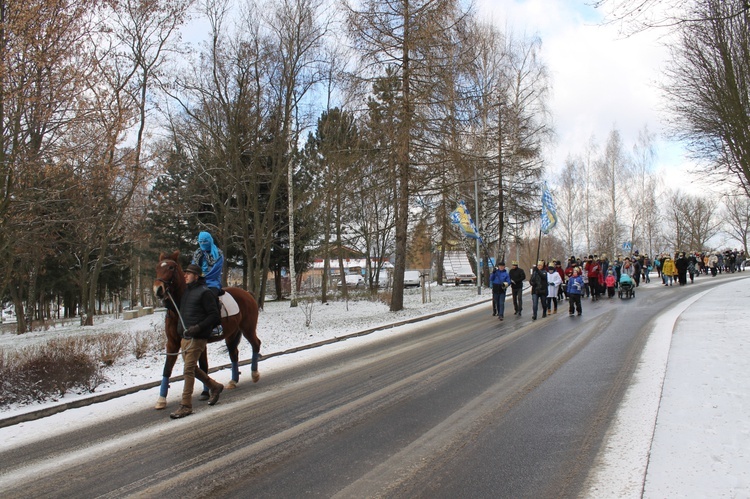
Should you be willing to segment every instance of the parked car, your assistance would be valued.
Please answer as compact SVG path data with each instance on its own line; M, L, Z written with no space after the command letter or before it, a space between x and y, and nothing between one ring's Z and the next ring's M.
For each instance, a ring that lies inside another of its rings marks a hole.
M413 287L417 287L421 286L421 276L419 271L413 270L406 270L404 273L404 288Z
M346 286L349 288L355 288L364 287L365 283L364 279L361 275L357 274L346 274L345 277Z
M467 284L476 285L476 276L470 267L465 267L457 270L454 277L456 286L463 284Z
M16 320L13 307L12 306L4 309L2 309L0 322L15 322Z

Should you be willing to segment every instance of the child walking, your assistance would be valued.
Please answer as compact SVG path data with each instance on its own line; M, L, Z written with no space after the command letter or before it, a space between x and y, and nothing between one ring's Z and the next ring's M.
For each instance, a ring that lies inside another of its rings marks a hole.
M580 270L577 266L573 271L573 275L569 278L566 291L567 291L569 299L569 315L573 316L576 311L578 316L582 315L581 297L584 291L584 283L580 274Z
M614 297L615 293L616 279L612 271L613 270L609 270L605 282L607 289L607 294L610 299Z

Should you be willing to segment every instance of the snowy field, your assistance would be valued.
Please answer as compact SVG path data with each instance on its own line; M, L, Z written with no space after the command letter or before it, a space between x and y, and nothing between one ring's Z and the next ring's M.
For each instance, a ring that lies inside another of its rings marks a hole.
M324 305L319 302L313 302L308 328L304 303L292 309L289 302L266 302L258 321L258 336L262 342L261 353L265 356L374 328L467 306L484 301L489 313L491 292L485 288L479 296L476 287L436 286L424 290L424 304L422 288L405 290L404 310L393 313L386 304L360 297L345 301L335 301ZM158 311L153 314L130 320L97 317L93 328L74 325L17 335L13 333L0 333L0 349L7 351L70 336L116 333L134 336L141 332L158 331L163 334L164 311ZM138 359L131 353L111 366L103 367L103 374L108 380L96 388L95 394L111 392L160 380L165 357L159 352ZM70 393L60 398L26 406L0 407L0 419L92 395L89 393ZM228 365L229 359L223 342L209 344L209 366ZM248 342L243 339L240 345L240 361L251 359L252 350ZM182 363L180 358L174 368L173 375L182 375ZM241 381L250 381L249 367L244 370Z

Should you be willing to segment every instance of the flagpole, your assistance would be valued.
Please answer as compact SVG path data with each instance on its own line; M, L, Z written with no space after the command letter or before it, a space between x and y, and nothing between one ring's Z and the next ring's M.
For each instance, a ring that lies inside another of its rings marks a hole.
M537 261L539 261L540 247L541 243L542 231L541 226L539 232L537 251L536 258L536 259L533 263L535 267Z
M475 199L475 213L477 224L476 223L477 231L477 236L479 233L480 220L478 197L478 180L477 175L476 164L474 164L474 177ZM480 275L481 273L480 262L481 264L480 255L480 242L478 238L476 240L476 251L477 273L477 296L481 295L481 279Z
M537 251L536 258L533 263L533 267L535 268L537 263L539 260L541 242L542 232L543 219L540 219L540 226L538 240ZM544 191L544 185L542 185L542 197L543 199ZM542 212L544 209L544 204L542 201Z

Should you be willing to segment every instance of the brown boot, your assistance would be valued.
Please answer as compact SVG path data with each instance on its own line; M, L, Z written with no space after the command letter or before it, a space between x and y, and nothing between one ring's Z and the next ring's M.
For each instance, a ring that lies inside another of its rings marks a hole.
M175 419L179 419L187 416L191 414L192 414L192 408L184 405L181 405L178 410L170 414L170 418Z
M218 401L220 395L224 388L224 385L222 384L217 383L218 386L210 391L210 397L208 401L208 405L211 406L215 405Z

